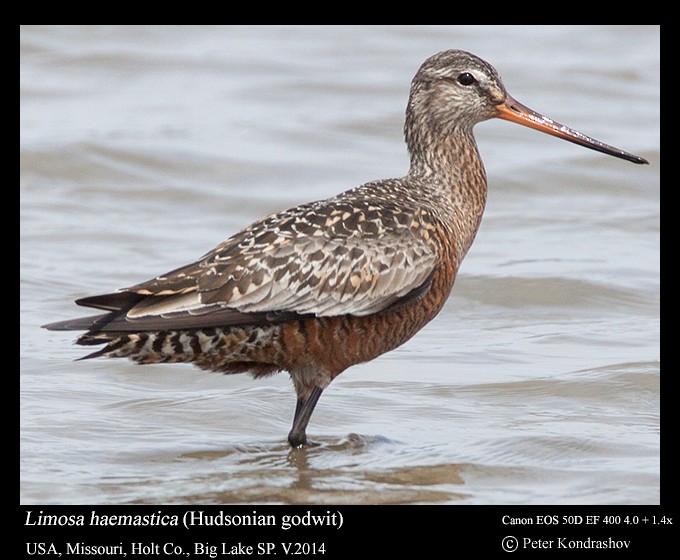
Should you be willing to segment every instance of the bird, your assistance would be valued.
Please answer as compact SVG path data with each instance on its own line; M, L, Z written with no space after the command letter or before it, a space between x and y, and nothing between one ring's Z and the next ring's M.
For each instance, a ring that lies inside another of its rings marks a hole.
M239 231L194 262L138 284L106 294L77 299L76 303L105 313L42 325L49 330L86 330L75 342L80 345L105 345L80 359L126 357L139 364L192 363L202 369L229 374L248 372L256 379L283 371L289 373L297 398L288 442L293 449L316 445L307 438L308 424L322 393L337 376L355 364L367 362L404 344L437 315L449 297L460 266L479 229L487 197L487 177L472 130L476 124L494 118L511 121L636 164L648 164L645 159L603 143L537 113L509 95L496 69L477 56L462 50L445 50L426 59L412 79L405 115L404 136L410 160L409 172L403 177L368 182L327 199L307 203L266 216Z

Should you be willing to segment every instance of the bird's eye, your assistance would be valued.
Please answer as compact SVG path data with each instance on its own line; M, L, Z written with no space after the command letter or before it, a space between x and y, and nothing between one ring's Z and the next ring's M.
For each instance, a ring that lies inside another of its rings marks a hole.
M460 74L457 78L458 82L462 85L467 86L474 84L477 80L476 79L472 74L468 72L465 72Z

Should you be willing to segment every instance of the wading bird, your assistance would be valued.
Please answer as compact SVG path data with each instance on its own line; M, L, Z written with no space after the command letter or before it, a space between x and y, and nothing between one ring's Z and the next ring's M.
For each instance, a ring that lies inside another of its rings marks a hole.
M370 182L328 199L305 204L265 217L240 231L195 262L142 283L115 292L76 300L78 305L104 310L103 314L45 325L51 330L87 330L76 342L82 345L106 345L85 357L127 357L140 364L190 362L201 368L226 373L250 372L255 378L287 370L297 393L297 404L288 440L293 447L307 446L306 428L320 395L333 379L352 365L372 359L405 343L438 314L449 296L460 265L478 231L487 195L486 175L473 134L475 124L493 118L509 120L634 163L648 163L644 159L599 142L539 114L516 101L506 91L495 68L476 56L460 50L447 50L428 58L413 77L406 112L404 131L410 159L409 174L400 178Z

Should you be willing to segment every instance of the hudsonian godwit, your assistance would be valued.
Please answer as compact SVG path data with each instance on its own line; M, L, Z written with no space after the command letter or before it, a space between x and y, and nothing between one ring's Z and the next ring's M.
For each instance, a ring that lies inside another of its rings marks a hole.
M482 59L458 49L438 53L424 62L412 80L404 130L411 165L405 177L366 183L329 199L309 203L265 217L229 238L197 261L140 284L111 293L76 300L76 304L106 311L102 314L45 325L51 330L87 330L76 342L82 345L106 345L85 357L127 357L138 363L191 362L204 369L227 373L250 372L255 378L287 370L296 389L297 404L288 440L293 447L307 446L306 428L319 397L334 378L354 364L368 361L403 344L438 314L450 293L459 267L477 232L487 197L487 179L472 131L477 122L500 117L640 165L646 160L583 135L520 104L507 93L495 69Z

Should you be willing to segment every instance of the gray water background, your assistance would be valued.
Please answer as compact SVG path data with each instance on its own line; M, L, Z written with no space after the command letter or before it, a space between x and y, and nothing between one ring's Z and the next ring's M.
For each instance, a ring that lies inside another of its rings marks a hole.
M659 28L654 26L574 27L509 26L193 27L21 27L20 246L21 503L271 503L652 504L660 501L659 198ZM285 442L296 400L285 373L262 380L202 372L187 365L137 366L122 360L75 361L85 350L72 344L76 334L41 330L40 324L84 314L72 300L132 285L194 260L233 233L267 213L328 196L370 180L404 175L408 162L401 129L410 80L425 57L447 48L465 48L497 67L510 93L528 106L578 130L649 159L650 166L636 166L500 120L477 125L476 133L489 178L489 201L480 232L461 269L453 294L440 315L402 348L343 373L322 396L308 431L320 447L291 452Z

